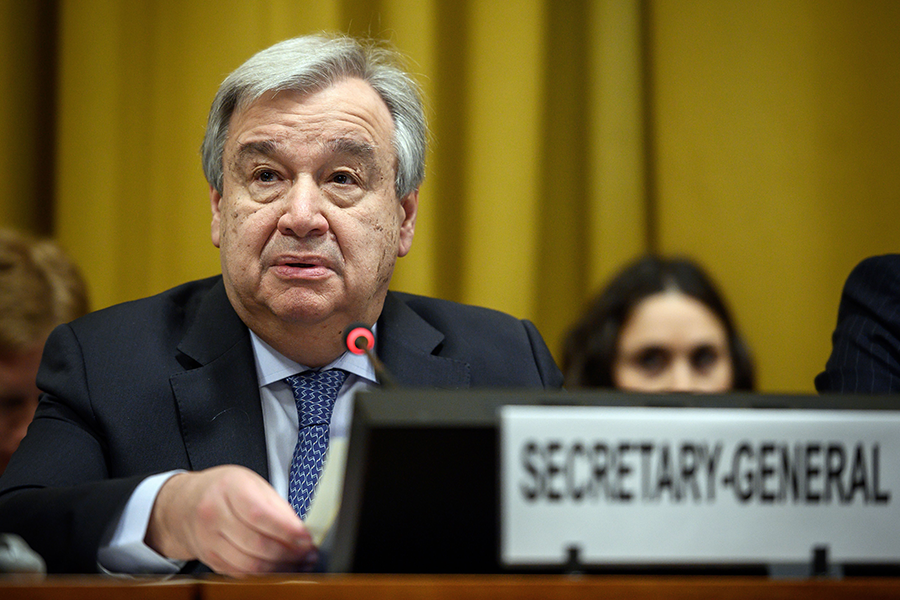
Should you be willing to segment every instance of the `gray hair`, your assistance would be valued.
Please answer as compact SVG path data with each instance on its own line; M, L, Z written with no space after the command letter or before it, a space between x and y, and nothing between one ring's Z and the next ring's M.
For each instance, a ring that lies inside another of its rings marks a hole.
M411 77L400 67L401 59L398 53L370 42L365 42L346 36L311 35L285 40L259 52L231 73L221 84L212 104L201 150L204 173L209 183L221 194L223 186L223 153L231 116L268 92L289 90L307 94L314 93L349 77L361 78L375 89L387 106L394 122L393 146L397 160L395 186L397 197L402 198L419 187L424 177L427 130L422 102L418 87Z

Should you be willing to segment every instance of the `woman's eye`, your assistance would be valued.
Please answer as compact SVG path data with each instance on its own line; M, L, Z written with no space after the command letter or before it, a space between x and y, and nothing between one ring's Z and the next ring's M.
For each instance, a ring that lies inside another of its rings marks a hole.
M691 355L691 362L694 368L699 371L708 371L716 364L719 358L719 354L717 350L711 346L702 346L694 350Z
M666 368L669 362L669 357L667 352L662 348L653 347L645 349L638 353L635 359L636 365L642 370L650 374L659 374Z

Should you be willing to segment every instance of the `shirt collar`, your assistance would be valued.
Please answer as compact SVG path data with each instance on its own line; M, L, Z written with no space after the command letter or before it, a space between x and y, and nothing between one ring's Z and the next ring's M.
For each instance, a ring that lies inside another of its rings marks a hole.
M286 357L270 346L250 330L251 341L254 355L259 386L263 387L292 375L308 370L309 368ZM365 355L358 355L345 351L341 356L327 365L323 369L339 368L373 384L377 382L373 367ZM373 327L373 334L375 334L375 327Z

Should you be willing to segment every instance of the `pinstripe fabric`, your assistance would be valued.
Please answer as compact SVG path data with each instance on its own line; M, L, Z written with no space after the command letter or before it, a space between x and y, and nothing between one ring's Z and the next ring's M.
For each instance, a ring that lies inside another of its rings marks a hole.
M815 384L819 393L832 392L869 394L900 393L900 255L884 255L865 259L852 271L844 287L839 308L837 325L832 338L832 353L827 362L825 370L816 377Z

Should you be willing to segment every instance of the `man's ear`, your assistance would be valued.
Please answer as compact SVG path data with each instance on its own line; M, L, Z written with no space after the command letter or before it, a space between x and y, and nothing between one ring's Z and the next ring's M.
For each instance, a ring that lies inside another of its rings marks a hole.
M398 251L398 256L403 257L410 251L414 233L418 204L418 188L403 198L400 202L403 212L403 220L401 224L400 231Z
M222 196L210 183L210 201L212 214L211 227L211 236L213 245L218 248L220 245L220 221Z

